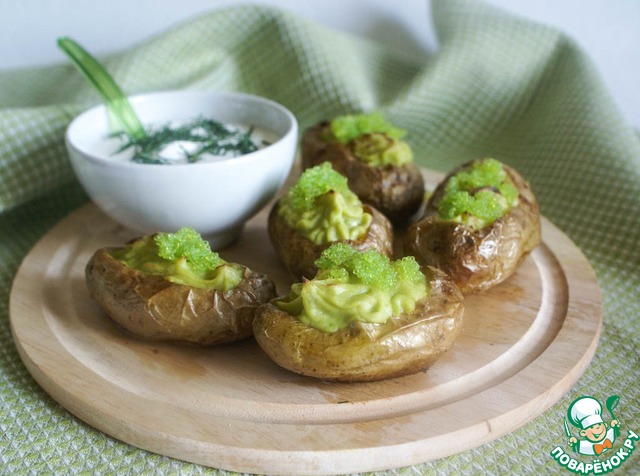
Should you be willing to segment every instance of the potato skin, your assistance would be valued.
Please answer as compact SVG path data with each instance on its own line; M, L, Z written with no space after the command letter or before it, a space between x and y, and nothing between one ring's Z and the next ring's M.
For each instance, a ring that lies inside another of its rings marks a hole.
M414 312L390 318L385 324L375 324L354 322L345 329L331 333L321 331L302 323L296 318L281 310L272 303L261 306L253 323L254 335L261 348L276 364L295 373L321 379L344 382L357 382L374 381L407 375L425 370L446 351L450 348L462 330L464 308L462 295L449 277L435 268L423 268L432 289L427 297L418 302Z
M364 162L357 159L347 145L342 144L336 141L328 142L322 138L327 136L329 128L329 122L325 121L306 130L301 141L301 160L303 169L309 168L327 161L331 163L333 168L348 178L349 188L364 202L370 204L388 217L394 225L401 225L414 215L421 205L424 197L424 180L419 168L414 162L400 166L391 165L380 167L373 167Z
M274 283L267 277L245 268L243 279L235 289L226 292L199 288L173 283L160 276L143 273L128 267L110 255L107 247L95 252L85 268L86 281L91 296L106 312L111 319L127 332L145 340L180 342L205 346L228 343L248 337L252 334L252 322L258 307L276 296Z
M480 231L463 224L438 220L437 212L438 204L443 195L447 180L462 168L468 166L470 162L454 170L440 183L427 203L423 218L410 226L405 235L405 253L414 256L422 264L439 268L452 277L464 295L483 291L507 279L518 267L524 259L541 241L541 232L539 208L534 195L525 179L512 168L502 164L520 193L518 203L505 215Z
M273 205L269 215L267 228L270 240L278 256L294 281L299 281L303 278L312 279L318 270L313 261L319 258L323 251L335 242L320 245L316 245L290 226L278 212L280 200ZM364 238L360 240L344 240L360 251L374 249L390 257L393 253L393 227L387 218L374 208L364 205L364 210L372 216L372 221Z

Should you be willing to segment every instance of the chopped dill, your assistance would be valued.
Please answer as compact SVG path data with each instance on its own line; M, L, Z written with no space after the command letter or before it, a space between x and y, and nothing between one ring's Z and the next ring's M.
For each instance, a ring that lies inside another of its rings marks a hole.
M124 133L115 134L119 137L123 137L126 141L115 153L119 153L131 148L133 152L132 162L150 164L166 164L175 162L175 158L163 157L163 152L167 146L174 143L188 143L193 146L193 150L188 150L183 145L179 144L183 157L188 163L198 162L206 154L220 156L235 157L253 152L269 144L265 141L257 142L252 137L254 131L253 127L243 131L215 120L201 117L178 126L164 125L154 130L147 130L147 137L133 138Z

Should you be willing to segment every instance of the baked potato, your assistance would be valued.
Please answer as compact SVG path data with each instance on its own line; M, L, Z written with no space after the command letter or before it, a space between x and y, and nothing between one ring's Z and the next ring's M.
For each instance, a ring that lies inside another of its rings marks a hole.
M449 173L437 187L427 202L423 217L408 228L404 242L405 253L412 255L422 264L439 268L450 276L464 294L480 292L506 280L517 268L523 260L541 241L541 230L539 209L534 195L527 181L514 169L496 161L492 162L493 166L497 163L504 172L505 182L511 184L516 191L514 199L501 216L485 224L469 215L470 220L461 220L459 216L452 219L442 218L441 210L447 187L453 177L470 171L477 164L495 159L471 160ZM494 184L475 184L470 196L481 190L497 196L503 195Z
M390 149L398 143L398 139L383 133L369 133L344 142L337 140L331 130L331 123L326 120L304 131L301 141L301 162L303 168L309 168L326 161L330 162L336 170L348 178L350 189L364 202L371 205L387 216L395 226L405 224L409 218L413 216L422 204L424 195L424 180L419 168L412 160L398 165L390 163L375 166L363 159L363 154L371 153L372 148L376 154L380 149ZM372 141L378 144L372 146Z
M330 242L319 244L315 244L290 226L278 212L279 201L271 209L268 220L268 232L272 245L293 280L299 280L314 277L317 271L317 267L314 262L321 255L323 251L335 242ZM393 255L393 229L389 219L374 208L364 205L365 212L370 214L372 218L368 229L363 237L357 240L349 240L345 241L361 251L365 251L369 249L375 249L389 256Z
M101 248L94 253L85 268L86 281L90 295L103 309L110 319L130 334L149 341L172 341L206 346L227 343L249 337L252 333L252 323L257 307L276 297L275 284L266 276L255 272L244 266L233 264L233 272L237 273L239 282L230 289L222 290L182 284L172 281L162 274L147 272L128 265L121 259L116 258L125 248ZM148 237L130 241L127 246L133 247Z
M411 311L394 315L382 323L353 321L344 328L329 332L310 325L279 306L276 300L261 306L253 323L254 335L259 345L276 364L290 371L303 375L332 381L349 382L374 381L407 375L425 370L440 356L451 347L462 329L464 308L462 295L451 279L439 270L426 266L423 270L428 288L427 294L415 302L415 307Z
M388 256L392 256L394 248L393 237L393 228L388 218L373 207L363 204L348 188L347 179L333 169L330 164L326 163L306 170L292 187L273 206L269 214L267 226L269 238L278 256L294 281L314 277L318 269L314 263L326 248L337 242L349 243L360 251L374 249ZM305 228L296 227L300 223L305 224ZM297 204L301 204L296 210L290 211ZM286 218L294 214L294 218ZM311 222L313 226L307 226Z

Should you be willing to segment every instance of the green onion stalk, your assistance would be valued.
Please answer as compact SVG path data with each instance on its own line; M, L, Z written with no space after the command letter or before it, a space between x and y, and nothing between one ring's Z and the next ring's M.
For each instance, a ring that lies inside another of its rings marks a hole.
M61 37L56 41L59 47L72 61L77 68L102 97L106 106L111 124L118 124L132 139L137 140L145 138L147 134L142 124L125 95L105 68L89 53L74 40L67 37Z

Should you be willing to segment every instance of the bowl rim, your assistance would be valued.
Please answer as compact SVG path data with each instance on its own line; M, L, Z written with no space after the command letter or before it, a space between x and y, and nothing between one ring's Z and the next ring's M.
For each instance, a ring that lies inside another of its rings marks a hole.
M298 123L294 114L287 108L274 100L258 95L236 91L212 91L183 89L185 90L175 90L157 91L126 96L132 104L143 101L164 96L210 96L253 101L264 104L281 113L289 120L288 130L274 142L262 149L225 160L206 162L164 164L148 164L129 161L110 160L109 157L102 157L91 153L75 144L72 137L75 127L88 116L102 109L106 111L106 105L102 103L94 105L75 116L66 127L64 137L67 148L72 149L79 153L83 160L106 166L117 168L129 168L134 169L154 167L170 167L171 169L188 167L192 168L215 167L228 167L234 164L240 164L252 160L293 136L293 141L297 140Z

